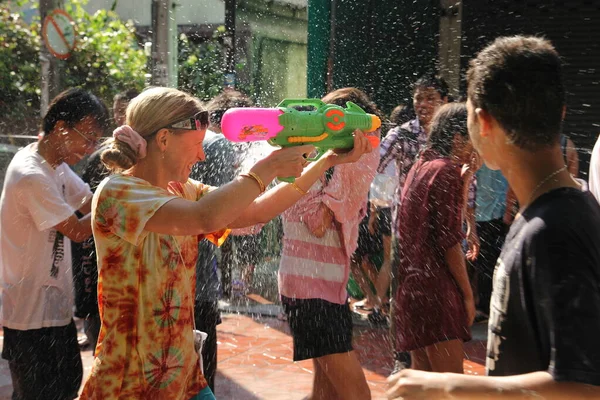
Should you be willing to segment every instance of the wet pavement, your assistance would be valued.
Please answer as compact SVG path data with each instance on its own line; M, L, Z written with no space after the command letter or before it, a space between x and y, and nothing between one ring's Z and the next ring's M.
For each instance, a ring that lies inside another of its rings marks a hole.
M244 314L232 312L236 307L224 304L223 322L218 328L218 372L216 380L216 395L217 399L254 400L302 400L309 394L312 384L312 364L310 360L296 363L292 361L292 340L287 323L276 318L279 308L273 304L254 304L259 308L252 309L252 304L241 310L252 314ZM358 314L355 319L354 346L358 354L371 390L374 400L384 399L386 387L385 381L391 370L392 360L387 337L388 331L386 327L369 326ZM474 326L473 333L474 340L466 344L465 372L472 374L483 374L485 354L485 325L479 324ZM5 360L0 360L0 400L9 400L12 391L9 368ZM82 356L84 365L85 379L89 373L92 360L91 350L84 350Z
M294 363L292 359L292 341L287 323L271 317L254 317L238 314L226 314L218 330L219 351L218 372L216 385L217 399L253 400L257 399L282 400L303 400L309 393L312 386L312 364L310 360ZM374 400L385 399L384 395L387 386L385 382L391 371L392 359L387 338L388 332L387 328L362 326L356 326L354 332L354 345L364 370ZM475 340L467 344L466 351L470 360L465 360L465 373L484 374L485 340ZM476 330L481 331L482 327L477 325Z

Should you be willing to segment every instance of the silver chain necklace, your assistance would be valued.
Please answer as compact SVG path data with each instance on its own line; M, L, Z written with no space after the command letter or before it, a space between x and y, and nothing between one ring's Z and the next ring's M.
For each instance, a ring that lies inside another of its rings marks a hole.
M550 174L538 184L532 192L529 199L528 206L532 201L536 193L544 184L557 175L567 169L567 165L564 165L563 167L557 170Z

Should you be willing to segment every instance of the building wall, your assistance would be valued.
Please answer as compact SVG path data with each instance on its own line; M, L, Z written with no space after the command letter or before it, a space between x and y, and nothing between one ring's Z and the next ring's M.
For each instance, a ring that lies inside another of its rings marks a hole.
M335 0L330 3L331 21L330 39L323 37L323 33L314 36L316 40L333 40L334 45L328 49L323 46L318 46L318 51L326 52L331 71L327 71L327 65L323 65L321 57L313 57L319 62L309 63L310 75L316 81L328 81L326 86L322 88L323 92L349 86L360 88L369 94L378 107L387 113L400 104L412 103L412 83L422 74L435 70L438 63L439 31L439 0ZM327 8L326 0L310 0L309 8L321 10ZM310 26L311 32L320 31L322 21L318 19L312 20L315 24ZM320 88L314 88L313 92L318 93ZM322 80L315 78L320 74Z
M544 36L551 41L564 60L564 79L567 92L567 113L562 130L576 143L581 160L580 169L582 173L587 174L590 151L600 131L600 49L600 3L583 0L557 0L550 3L544 0L463 0L462 39L462 72L463 78L470 59L497 36L521 34Z
M176 19L178 25L195 24L222 24L224 21L225 6L223 1L213 0L177 0ZM115 10L123 20L132 20L136 25L143 26L147 26L151 25L151 8L152 0L119 0ZM88 12L92 13L101 9L110 9L115 0L90 0L85 7Z
M249 42L250 46L248 50L251 72L251 82L254 87L256 103L265 106L275 106L282 100L286 98L301 98L306 97L307 49L307 19L306 8L280 7L268 6L265 1L247 1L238 12L238 24L244 24L252 36Z

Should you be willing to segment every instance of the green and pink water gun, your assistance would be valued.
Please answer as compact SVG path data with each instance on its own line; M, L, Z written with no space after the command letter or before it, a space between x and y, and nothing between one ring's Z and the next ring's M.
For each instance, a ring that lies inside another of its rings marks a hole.
M239 142L266 141L273 146L288 147L309 144L314 145L318 153L308 161L315 161L330 149L348 149L353 147L353 133L357 128L366 133L375 131L382 125L379 116L367 113L357 105L348 101L345 108L332 104L327 104L318 99L285 99L276 108L231 108L222 116L221 127L224 136L230 141ZM374 148L379 145L379 137L366 135ZM279 178L280 180L291 181L291 178Z

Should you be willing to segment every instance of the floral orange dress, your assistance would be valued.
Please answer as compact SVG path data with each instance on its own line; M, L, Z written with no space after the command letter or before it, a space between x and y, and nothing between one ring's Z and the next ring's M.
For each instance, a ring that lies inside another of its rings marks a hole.
M91 375L80 398L104 400L116 399L175 400L190 399L208 385L200 370L198 356L194 349L193 330L193 301L195 290L195 269L199 237L193 236L178 237L146 231L145 225L158 209L169 201L179 197L195 201L212 188L192 180L171 186L169 191L156 187L141 179L124 175L114 175L104 180L95 193L92 205L93 232L97 249L99 273L98 286L98 302L102 324Z

